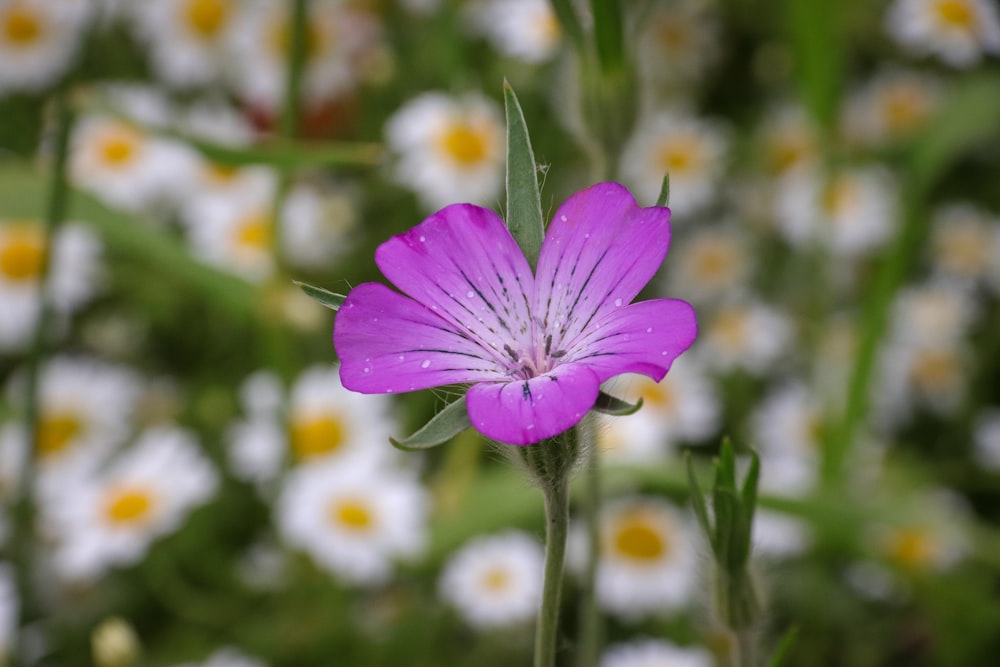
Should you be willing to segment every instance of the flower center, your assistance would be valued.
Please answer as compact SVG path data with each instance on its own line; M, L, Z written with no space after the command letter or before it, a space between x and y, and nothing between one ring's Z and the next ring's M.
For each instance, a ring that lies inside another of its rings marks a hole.
M124 168L134 161L139 151L139 137L132 129L122 128L114 128L100 143L99 152L105 164L113 168Z
M838 177L827 184L820 196L820 205L823 211L834 221L845 213L854 202L857 196L856 188L851 181L843 177Z
M368 504L362 500L354 499L333 501L328 508L328 515L330 520L335 526L347 529L352 532L366 532L374 528L374 517Z
M803 162L810 152L808 141L804 138L790 137L775 138L769 152L769 161L773 172L783 173Z
M152 493L146 489L130 486L113 488L107 495L104 508L106 517L112 524L123 525L145 523L148 519L154 504L154 499Z
M325 415L317 417L294 422L291 428L292 451L299 460L308 460L332 453L340 449L345 443L347 436L347 430L343 422L334 415Z
M701 166L702 160L700 143L696 137L689 135L682 135L677 137L672 137L662 145L659 156L659 164L663 171L680 174L696 171Z
M270 45L273 53L284 57L291 53L293 28L290 21L286 16L272 21L270 28ZM307 22L305 36L305 61L310 61L326 48L326 41L324 33L311 22Z
M933 349L924 351L917 356L911 371L911 378L919 388L928 391L946 389L954 383L958 375L958 365L956 357L951 351L943 349Z
M974 229L959 229L951 231L938 241L940 261L947 269L955 273L976 274L983 270L989 261L989 241Z
M463 166L470 166L482 162L487 156L489 152L489 139L483 130L465 122L456 122L443 131L438 140L440 150L449 157Z
M215 185L222 186L228 185L234 182L238 178L240 171L237 166L215 163L206 166L204 172L205 176L210 183Z
M45 27L39 16L23 4L18 3L7 8L2 17L2 28L5 41L17 47L27 47L37 42L44 35Z
M613 540L613 547L616 553L630 560L647 561L657 560L669 552L670 546L662 532L645 517L640 515L632 515L624 518L615 529Z
M731 348L741 348L747 339L748 329L748 318L745 312L733 310L727 310L718 314L713 325L713 330L724 344Z
M924 120L927 110L927 101L922 93L911 87L901 87L891 90L887 94L883 103L883 109L889 128L896 133L906 133L914 129Z
M33 281L39 278L42 271L44 255L44 241L41 233L36 229L26 225L17 227L8 231L0 246L0 274L12 281L19 282Z
M890 538L887 548L887 555L894 562L904 567L913 568L925 567L933 561L934 551L934 541L931 535L924 530L916 528L910 528L901 530Z
M234 238L235 244L242 248L261 251L266 250L270 247L271 241L271 232L269 220L261 216L255 215L242 220L237 227Z
M650 381L644 381L640 394L645 404L662 412L672 411L676 404L676 395L672 388L666 383L657 383Z
M682 20L672 17L665 17L660 20L657 31L660 43L664 48L665 51L673 53L685 50L690 46L691 39L689 26Z
M726 247L719 245L711 245L698 249L695 261L699 280L714 283L725 282L729 276L731 267L736 263L732 252Z
M492 567L483 574L481 581L483 588L488 591L494 593L499 593L509 588L511 582L511 578L508 571L500 567Z
M940 0L935 6L938 17L947 27L970 31L975 27L975 20L974 13L972 8L967 0Z
M190 28L199 36L206 39L210 39L216 36L224 27L229 16L229 6L225 0L188 0L184 8L184 16Z
M40 457L46 458L55 456L65 451L70 443L83 431L83 422L78 415L66 412L43 416L38 426L36 435L37 441L37 450Z

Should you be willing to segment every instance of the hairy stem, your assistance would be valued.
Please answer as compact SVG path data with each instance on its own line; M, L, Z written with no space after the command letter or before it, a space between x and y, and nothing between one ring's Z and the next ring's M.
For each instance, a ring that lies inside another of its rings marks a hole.
M546 542L543 593L537 626L534 663L535 667L554 667L558 632L558 626L568 528L568 481L564 478L543 486L544 502L546 521Z

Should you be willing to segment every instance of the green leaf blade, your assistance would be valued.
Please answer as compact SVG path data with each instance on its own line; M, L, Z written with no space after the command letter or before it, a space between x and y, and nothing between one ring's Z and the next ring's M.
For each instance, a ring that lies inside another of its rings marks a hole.
M293 284L300 288L305 294L322 305L336 312L340 309L346 299L345 295L332 292L322 288L299 281L293 281Z
M507 156L506 179L507 196L506 223L533 270L536 266L544 235L544 225L536 164L525 119L515 93L509 83L504 82L504 95L507 120Z
M642 397L634 404L628 402L605 393L601 390L593 408L595 411L612 416L627 416L636 413L643 405Z
M401 440L390 438L390 442L395 448L409 452L420 451L441 445L471 426L466 406L466 400L463 396L439 412L419 430L409 437Z

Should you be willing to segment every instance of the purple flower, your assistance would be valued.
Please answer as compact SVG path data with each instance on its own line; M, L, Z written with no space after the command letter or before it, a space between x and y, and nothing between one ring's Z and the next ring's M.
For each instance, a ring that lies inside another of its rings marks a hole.
M385 276L407 296L376 283L363 283L352 290L336 316L334 338L343 386L362 393L395 393L468 382L467 407L472 425L483 434L501 442L524 445L552 437L574 426L595 403L601 382L623 373L642 373L659 382L676 358L693 343L697 329L693 308L683 300L661 299L631 303L660 266L669 247L669 209L661 207L640 208L627 190L617 183L600 183L572 196L558 209L544 239L535 273L501 219L493 211L469 204L447 206L406 233L389 239L376 250L375 261Z

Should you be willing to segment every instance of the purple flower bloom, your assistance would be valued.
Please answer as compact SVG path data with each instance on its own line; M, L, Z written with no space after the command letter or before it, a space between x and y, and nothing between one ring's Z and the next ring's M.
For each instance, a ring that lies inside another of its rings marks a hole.
M657 270L666 255L670 239L669 208L639 207L627 189L615 183L600 183L572 196L558 209L544 239L535 275L501 219L493 211L466 203L446 207L406 233L389 239L377 249L375 259L383 274L407 296L376 283L361 284L351 291L335 318L334 341L344 387L363 393L395 393L468 382L467 409L474 428L500 442L523 445L552 437L575 425L594 404L602 382L623 373L642 373L659 382L675 359L693 343L697 329L694 311L688 303L670 298L631 303Z

